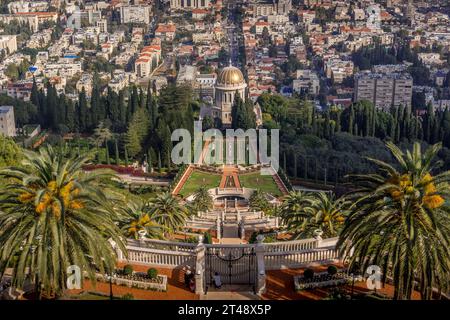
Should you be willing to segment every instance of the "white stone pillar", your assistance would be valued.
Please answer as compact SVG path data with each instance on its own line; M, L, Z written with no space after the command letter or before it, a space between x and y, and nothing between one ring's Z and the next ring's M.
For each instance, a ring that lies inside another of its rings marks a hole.
M221 238L221 221L220 217L217 217L216 222L217 238L218 239L220 240Z
M321 247L322 243L322 239L321 234L322 236L323 232L321 229L318 229L314 230L314 238L316 239L317 245L316 247L318 248Z
M266 291L266 276L264 258L264 254L265 250L263 242L265 236L261 235L257 235L257 243L255 248L257 263L257 274L256 293L259 295L264 294Z
M195 279L195 293L198 294L204 294L204 281L205 267L206 249L205 245L203 242L203 237L201 234L199 237L199 242L196 248L196 258Z

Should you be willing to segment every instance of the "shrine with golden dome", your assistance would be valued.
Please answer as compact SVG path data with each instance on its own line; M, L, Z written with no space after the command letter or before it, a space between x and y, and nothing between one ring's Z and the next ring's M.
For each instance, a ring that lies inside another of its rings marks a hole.
M242 100L245 100L245 90L247 86L244 77L242 73L239 69L235 67L230 65L222 69L219 74L216 81L215 88L215 106L220 113L215 116L220 118L224 127L230 126L232 118L231 116L232 108L236 94L239 94Z

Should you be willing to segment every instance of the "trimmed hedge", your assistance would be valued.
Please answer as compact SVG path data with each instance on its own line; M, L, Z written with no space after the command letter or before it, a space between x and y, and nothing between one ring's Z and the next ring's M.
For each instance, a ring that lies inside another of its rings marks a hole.
M147 270L147 274L150 279L156 279L158 275L158 271L154 268L150 268Z

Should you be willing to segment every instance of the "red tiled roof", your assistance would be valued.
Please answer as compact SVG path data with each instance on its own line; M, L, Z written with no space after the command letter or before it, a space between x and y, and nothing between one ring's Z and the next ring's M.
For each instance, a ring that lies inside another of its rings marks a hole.
M160 24L159 24L155 32L156 33L160 33L175 32L176 30L176 26L172 24L166 24L168 25Z

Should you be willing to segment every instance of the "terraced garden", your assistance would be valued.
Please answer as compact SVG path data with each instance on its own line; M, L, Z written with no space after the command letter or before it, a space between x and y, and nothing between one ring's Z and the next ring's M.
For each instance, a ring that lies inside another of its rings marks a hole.
M184 197L188 196L194 193L202 186L206 186L207 189L218 187L220 183L221 179L221 175L217 174L200 172L201 171L194 171L189 177L178 194L182 195Z
M282 193L279 189L272 176L268 175L261 175L259 171L254 173L244 174L239 175L239 179L242 187L257 189L259 189L264 192L269 193L272 195L277 197L282 195Z

